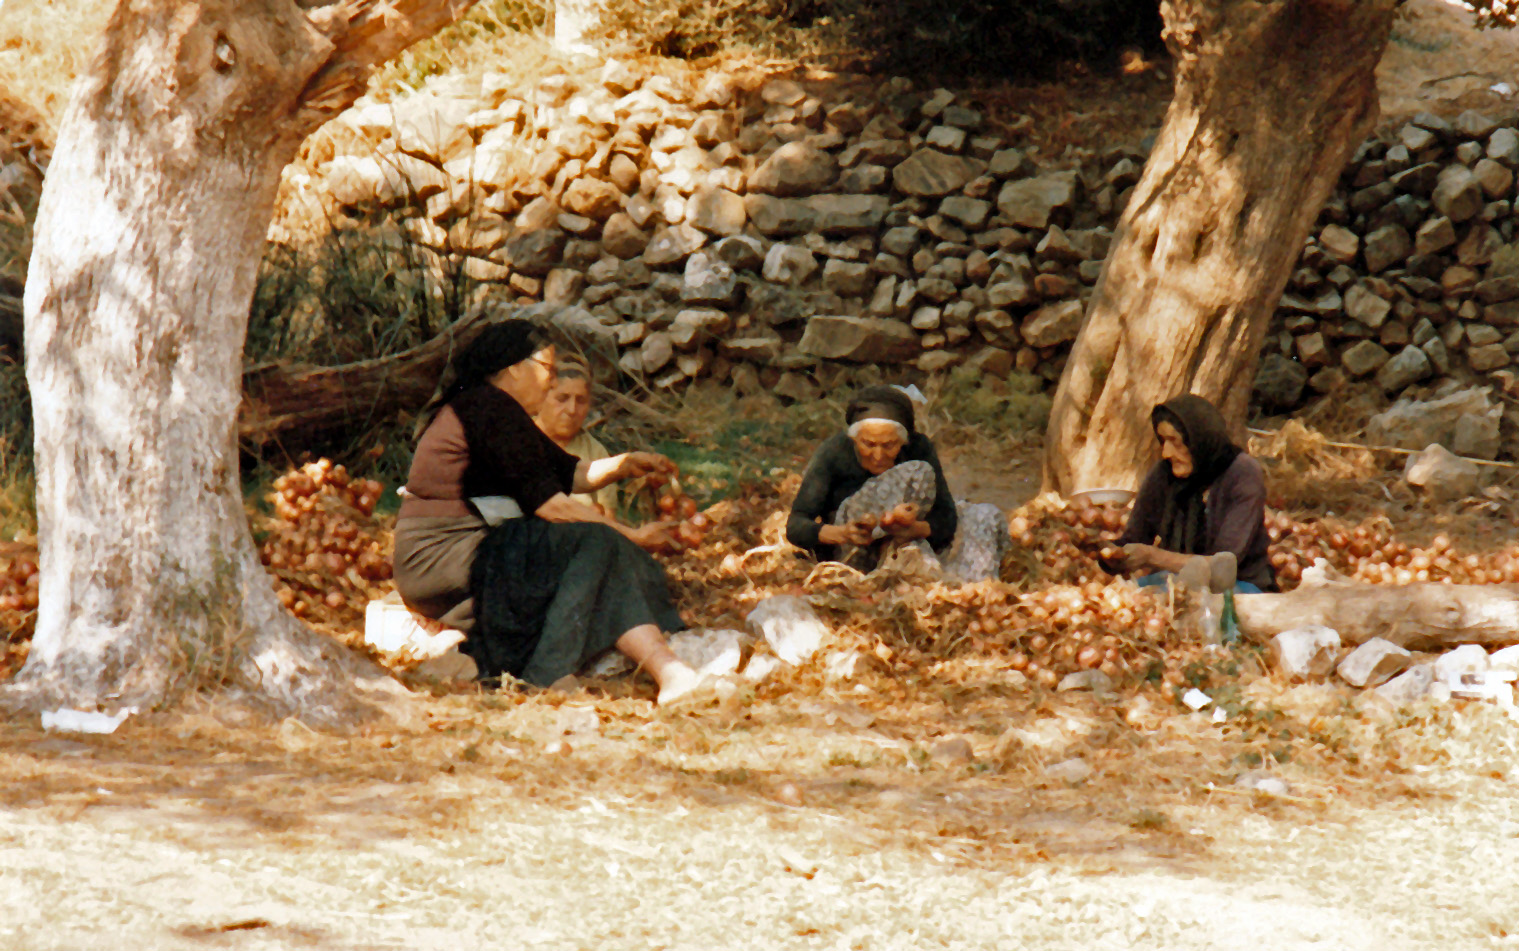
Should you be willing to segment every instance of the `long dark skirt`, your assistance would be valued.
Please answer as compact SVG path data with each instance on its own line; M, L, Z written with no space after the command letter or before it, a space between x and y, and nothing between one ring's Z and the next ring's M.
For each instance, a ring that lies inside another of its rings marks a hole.
M634 627L650 623L669 633L684 626L671 601L663 569L650 555L604 524L551 523L533 516L508 520L493 528L477 549L470 575L476 626L461 648L475 660L483 677L507 673L541 686L577 671Z

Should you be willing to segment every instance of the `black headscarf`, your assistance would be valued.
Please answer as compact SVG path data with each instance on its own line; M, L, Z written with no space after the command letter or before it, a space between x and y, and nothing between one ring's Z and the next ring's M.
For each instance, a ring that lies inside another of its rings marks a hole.
M485 326L452 364L453 381L447 388L435 393L420 412L414 426L413 441L418 441L443 407L464 393L485 383L500 370L520 362L549 344L538 328L528 320L511 319Z
M454 362L455 379L443 396L442 403L446 404L466 392L482 385L501 370L521 362L548 345L535 325L526 320L514 319L490 325L480 332L466 349Z
M915 413L912 401L902 390L890 385L873 385L861 389L846 407L845 420L846 428L861 419L876 418L899 422L911 435L915 430Z
M1167 421L1178 431L1192 456L1193 470L1187 478L1175 478L1167 462L1162 461L1166 490L1160 525L1161 547L1169 551L1195 555L1202 546L1206 529L1205 492L1233 463L1242 450L1230 439L1225 421L1216 408L1204 398L1188 393L1155 406L1150 417L1154 428Z

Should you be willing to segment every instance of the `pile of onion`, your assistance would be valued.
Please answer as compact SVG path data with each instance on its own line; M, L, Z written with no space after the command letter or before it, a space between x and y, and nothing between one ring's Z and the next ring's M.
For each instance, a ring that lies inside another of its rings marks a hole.
M372 515L383 488L377 481L350 478L344 467L324 458L277 477L269 499L275 514L261 548L261 559L275 579L278 598L295 616L305 618L334 612L348 616L362 612L368 600L384 595L380 585L391 577L391 566L382 544L379 529Z

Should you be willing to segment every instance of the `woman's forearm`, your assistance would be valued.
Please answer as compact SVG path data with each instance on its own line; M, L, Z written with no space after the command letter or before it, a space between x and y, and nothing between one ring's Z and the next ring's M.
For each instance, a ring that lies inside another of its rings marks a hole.
M595 492L620 480L623 461L626 453L598 460L582 460L577 464L573 487L576 493L588 493Z
M606 525L632 540L632 529L615 519L603 515L592 508L574 500L563 494L557 494L542 504L533 514L547 521L557 523L569 523L582 522Z

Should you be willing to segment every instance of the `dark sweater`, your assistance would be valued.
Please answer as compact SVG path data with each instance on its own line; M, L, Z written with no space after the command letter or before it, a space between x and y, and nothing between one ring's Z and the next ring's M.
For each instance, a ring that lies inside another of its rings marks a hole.
M823 524L830 524L843 501L860 489L872 476L860 463L853 442L846 433L838 433L825 441L814 454L805 472L787 524L787 539L793 544L808 550L821 559L830 560L837 557L836 546L820 544L818 536ZM931 440L915 431L896 459L898 464L911 461L927 461L935 472L937 492L932 509L923 517L930 527L929 542L934 549L941 550L952 544L957 527L956 508Z
M403 503L399 517L470 515L466 499L487 496L507 496L515 499L525 513L531 514L556 493L571 493L578 459L564 451L539 429L528 414L511 396L488 384L463 393L440 411L420 440L407 478L408 497Z
M1227 551L1234 553L1238 563L1237 580L1254 583L1264 591L1278 590L1268 551L1269 539L1264 520L1266 492L1263 468L1256 460L1242 452L1206 491L1206 520L1203 543L1197 551L1183 553L1206 555ZM1162 460L1152 468L1139 488L1127 525L1117 544L1156 544L1162 530L1160 523L1164 509L1169 462Z

